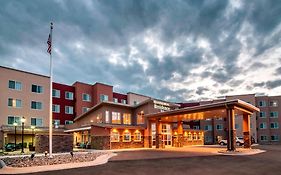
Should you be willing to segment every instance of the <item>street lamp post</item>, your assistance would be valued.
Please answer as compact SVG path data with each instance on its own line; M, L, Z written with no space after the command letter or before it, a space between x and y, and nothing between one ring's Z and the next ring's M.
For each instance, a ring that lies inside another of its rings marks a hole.
M34 145L34 132L35 126L31 126L32 132L32 148Z
M15 121L13 124L15 128L14 138L15 136L14 140L15 138L14 142L15 146L14 144L14 148L16 151L16 131L17 123Z
M22 124L22 148L21 153L24 153L24 144L23 146L24 142L24 123L26 119L25 119L23 116L21 120Z

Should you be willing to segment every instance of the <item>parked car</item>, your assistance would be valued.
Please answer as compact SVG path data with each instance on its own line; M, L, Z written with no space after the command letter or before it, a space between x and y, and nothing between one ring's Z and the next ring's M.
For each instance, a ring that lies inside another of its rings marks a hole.
M244 144L244 140L243 137L236 137L236 145L241 146ZM227 140L222 140L218 143L221 145L227 145Z
M9 143L5 145L5 151L13 151L19 149L20 149L20 145L17 144L16 146L14 143Z

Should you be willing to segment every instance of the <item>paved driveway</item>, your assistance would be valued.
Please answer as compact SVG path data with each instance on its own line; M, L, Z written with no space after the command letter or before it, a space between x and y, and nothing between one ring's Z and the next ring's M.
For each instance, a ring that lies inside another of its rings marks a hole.
M116 174L133 175L157 174L166 175L202 175L206 174L211 175L236 175L240 174L247 175L277 175L281 174L281 145L268 145L259 147L268 151L267 152L259 154L247 156L237 156L211 155L203 155L206 150L211 150L220 149L222 148L213 148L207 149L203 147L195 148L193 149L200 149L201 154L197 154L201 156L189 156L198 153L193 153L178 151L179 152L174 151L173 153L175 157L170 157L172 153L166 152L166 150L157 152L156 150L125 152L119 154L119 158L117 157L106 164L97 166L49 172L35 173L39 175L45 175L49 174L56 175L72 175L76 174L87 175L118 175ZM130 154L138 155L139 158L144 157L150 157L150 159L138 160L127 160L124 158L131 158ZM155 159L151 159L157 154L163 157ZM139 154L145 154L142 156ZM124 160L121 160L122 156Z

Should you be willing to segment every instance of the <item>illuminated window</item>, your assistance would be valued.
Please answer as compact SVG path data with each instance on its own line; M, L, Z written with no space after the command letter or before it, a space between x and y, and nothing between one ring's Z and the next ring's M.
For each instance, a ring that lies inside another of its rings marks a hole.
M117 130L113 129L113 131L111 133L111 142L119 142L119 132Z
M193 140L197 140L197 134L195 133L193 133Z
M112 123L117 124L121 124L121 122L120 113L118 112L112 112Z
M127 113L123 113L123 124L131 125L131 114Z
M131 133L127 130L125 130L123 134L123 142L130 142L131 140Z
M109 119L110 115L109 117L109 111L105 111L105 123L109 123L110 121L110 117Z
M134 141L137 141L135 142L140 141L141 141L141 132L137 131L134 133Z
M202 140L203 138L203 133L199 133L198 136L198 140Z
M270 106L273 107L277 107L278 105L278 101L270 101Z
M189 140L192 140L192 134L189 132L187 136L188 141Z
M137 124L144 124L144 114L142 110L141 112L137 114Z
M19 99L8 98L8 106L10 107L21 108L22 106L22 101Z

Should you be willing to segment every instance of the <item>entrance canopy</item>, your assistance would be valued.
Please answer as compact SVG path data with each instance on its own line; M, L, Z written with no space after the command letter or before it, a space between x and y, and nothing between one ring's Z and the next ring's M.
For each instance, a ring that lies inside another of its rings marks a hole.
M261 110L258 108L248 103L238 99L235 100L232 100L214 103L203 105L191 107L188 107L171 111L167 111L158 113L154 113L145 115L150 121L153 121L157 119L161 119L162 122L173 122L182 121L199 120L203 120L209 118L226 117L227 115L227 110L225 109L233 109L236 115L242 115L246 114L250 115Z
M237 99L238 100L233 100L214 103L192 107L188 107L171 111L162 112L144 115L147 117L149 126L151 122L156 122L156 149L161 147L161 123L177 122L178 126L178 131L179 143L183 142L182 141L183 127L183 121L198 120L203 120L209 118L226 117L227 127L226 125L227 135L227 147L228 151L235 151L236 147L236 138L235 119L235 115L243 115L243 124L244 146L246 148L250 148L251 143L250 136L250 115L256 112L261 111L258 108L252 105L241 100Z

